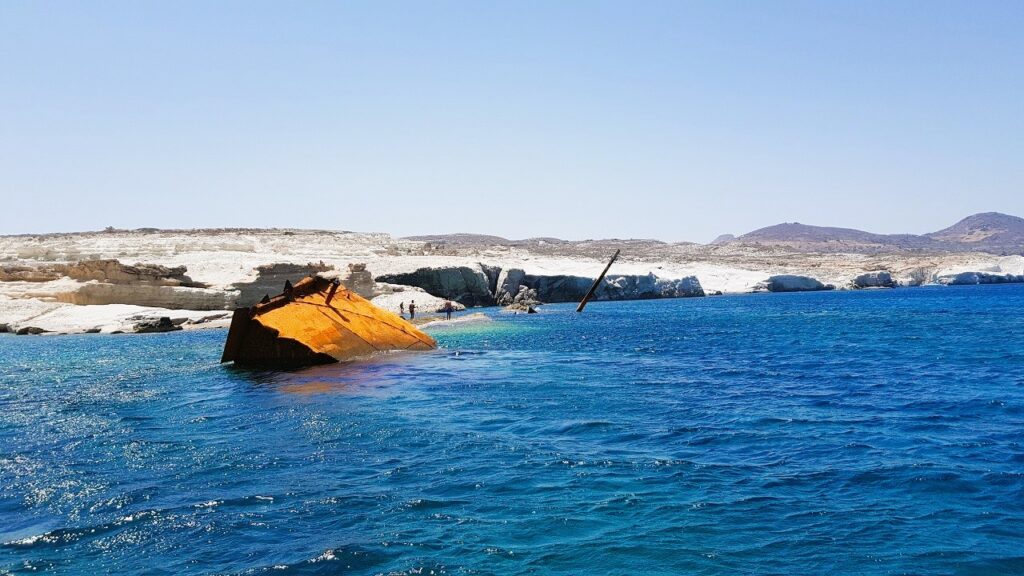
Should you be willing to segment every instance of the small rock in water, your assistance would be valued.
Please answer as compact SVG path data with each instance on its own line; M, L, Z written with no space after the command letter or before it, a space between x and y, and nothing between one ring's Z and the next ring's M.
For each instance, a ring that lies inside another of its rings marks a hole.
M538 299L537 290L529 288L524 285L520 285L518 291L510 303L506 306L505 310L517 312L525 312L529 314L536 314L535 306L542 304Z
M16 335L36 335L44 333L48 331L38 327L31 326L27 326L21 328L16 331Z
M138 323L134 327L134 332L139 333L155 333L182 330L181 326L176 324L168 317L162 317L157 320L150 320Z

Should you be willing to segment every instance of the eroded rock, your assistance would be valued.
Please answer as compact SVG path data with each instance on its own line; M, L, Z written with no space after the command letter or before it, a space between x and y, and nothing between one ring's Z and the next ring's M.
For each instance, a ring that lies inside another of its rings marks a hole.
M126 304L171 309L204 310L223 310L235 307L236 292L208 289L144 284L136 285L101 283L90 282L79 287L76 291L55 294L54 299L60 302L83 305Z
M810 291L833 290L834 286L823 283L814 278L805 276L788 275L778 275L772 276L767 280L758 286L758 290L766 290L770 292L797 292Z
M494 296L497 304L503 306L510 305L522 285L526 275L522 269L512 268L500 272L495 284Z
M488 278L480 268L462 267L420 268L413 272L378 276L376 281L419 287L434 296L451 300L467 306L487 306L495 304L495 300L489 289Z
M697 297L705 295L698 279L693 276L677 279L660 278L653 274L645 275L607 275L594 296L594 300L627 300L690 297ZM510 269L502 272L498 285L496 299L499 305L510 305L519 291L524 286L535 291L536 297L542 302L554 303L579 301L586 295L593 283L593 278L565 275L529 275L518 269Z
M33 266L10 265L0 267L0 282L47 282L59 279L64 275L56 266L37 267Z
M104 283L134 285L138 284L164 286L176 286L202 288L207 285L193 281L190 277L185 275L186 267L182 266L170 268L161 265L137 263L133 265L125 265L115 259L83 260L77 263L63 266L63 275L79 281L89 281L93 280Z
M853 286L858 289L871 288L892 288L897 286L896 282L892 277L890 273L886 271L878 271L876 272L870 272L859 275L853 279Z
M693 297L700 297L705 295L704 291L696 277L692 276L676 279L668 279L660 278L653 274L643 275L611 275L607 276L595 295L597 300L626 300Z
M986 272L965 272L961 273L940 276L935 279L937 283L945 285L968 285L989 284L1020 283L1024 282L1024 275L1001 274Z
M349 290L365 298L372 298L375 294L375 282L372 274L368 271L365 263L353 263L348 265L348 272L340 277L341 283Z
M545 303L577 302L583 298L592 286L594 279L570 275L525 275L521 283L526 286L535 290L539 299Z
M182 330L181 324L176 324L170 317L161 317L158 319L148 319L134 325L134 333L158 333Z
M502 268L498 266L493 266L481 263L479 265L488 282L488 291L496 297L498 292L498 283L502 272Z
M383 292L371 300L374 305L396 314L407 312L408 306L412 301L416 302L417 314L428 313L439 313L444 311L444 305L447 299L431 295L419 287L377 283L377 289ZM462 311L466 309L465 305L453 300L452 303L454 311Z
M293 284L306 277L334 270L333 266L320 262L304 264L276 263L258 266L256 270L257 278L250 282L235 283L233 287L238 293L236 305L243 307L254 305L267 295L279 293L287 280Z
M531 314L536 313L535 307L542 303L538 298L537 291L526 286L520 286L519 290L510 303L505 306L505 310L530 313Z

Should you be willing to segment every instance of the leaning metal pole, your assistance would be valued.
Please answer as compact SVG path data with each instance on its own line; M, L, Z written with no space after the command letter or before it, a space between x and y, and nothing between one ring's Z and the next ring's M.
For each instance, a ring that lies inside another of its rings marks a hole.
M577 307L576 312L582 312L589 300L595 293L611 266L620 254L620 250L617 249L604 269L597 278L588 292L581 301Z

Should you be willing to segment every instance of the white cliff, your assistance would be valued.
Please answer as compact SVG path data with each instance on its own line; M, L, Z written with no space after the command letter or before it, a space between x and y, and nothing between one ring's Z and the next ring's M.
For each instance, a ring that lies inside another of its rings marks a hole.
M730 243L710 245L633 240L567 242L549 239L532 241L448 243L441 238L428 241L392 238L388 234L297 230L188 230L184 231L125 231L0 237L0 329L35 325L59 332L129 328L128 317L200 318L279 291L288 274L306 275L305 269L334 269L371 296L388 296L378 301L390 308L405 298L388 291L372 291L372 278L389 282L399 280L425 287L433 298L458 296L467 305L489 305L514 296L524 285L545 295L560 294L569 300L600 271L616 247L624 252L612 269L602 295L608 298L669 297L748 292L769 285L772 277L797 276L842 289L863 285L982 282L997 277L1009 282L1024 274L1024 257L971 252L809 253L783 248ZM423 296L424 311L437 303Z

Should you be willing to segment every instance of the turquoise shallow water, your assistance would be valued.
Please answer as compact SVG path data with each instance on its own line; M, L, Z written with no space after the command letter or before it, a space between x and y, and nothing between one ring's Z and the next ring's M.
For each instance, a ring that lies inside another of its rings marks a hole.
M123 336L0 337L0 574L50 569L61 573L394 574L1021 574L1024 566L1024 286L992 286L735 297L593 304L580 316L569 306L546 306L544 313L434 331L442 350L285 373L242 371L217 364L224 331Z

